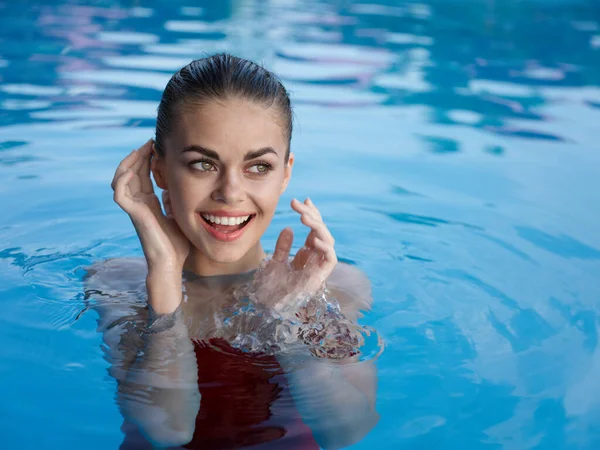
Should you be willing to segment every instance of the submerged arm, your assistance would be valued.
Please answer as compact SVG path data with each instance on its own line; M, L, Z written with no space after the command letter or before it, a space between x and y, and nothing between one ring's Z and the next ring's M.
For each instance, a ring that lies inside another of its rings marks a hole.
M107 284L106 277L112 273L116 278L121 271L116 270L112 261L112 270L92 271L86 282L87 288L97 297L96 308L100 314L99 325L107 345L107 352L112 365L110 372L118 381L118 401L123 415L126 420L137 425L140 431L149 441L158 446L173 446L187 444L192 438L200 401L197 379L197 369L195 353L179 308L173 312L159 315L150 306L155 299L170 297L173 302L181 298L181 279L156 278L149 272L146 279L149 307L145 308L126 294L107 303L101 295L101 288ZM117 321L107 321L106 317L115 318L119 315L119 309L121 314Z
M298 355L278 357L286 373L294 400L303 420L311 429L315 438L321 447L328 449L342 448L358 442L374 427L379 420L379 416L375 409L376 370L372 361L358 362L353 359L334 363L318 359L311 355L306 355L298 361Z
M374 360L359 361L355 349L360 346L360 338L353 338L358 331L357 321L363 311L368 310L372 304L371 287L368 278L356 268L343 264L338 264L328 280L328 291L339 303L341 311L340 318L312 336L303 334L304 342L312 340L311 353L304 351L302 355L282 355L280 360L286 372L295 402L304 420L311 428L316 439L321 446L326 449L346 447L360 441L378 422L379 416L375 408L377 387L377 374ZM321 311L316 320L321 321L325 320ZM338 358L333 361L327 357ZM308 317L304 314L305 319L312 321ZM309 325L308 330L315 329ZM312 354L323 356L318 358ZM321 344L315 347L314 343Z

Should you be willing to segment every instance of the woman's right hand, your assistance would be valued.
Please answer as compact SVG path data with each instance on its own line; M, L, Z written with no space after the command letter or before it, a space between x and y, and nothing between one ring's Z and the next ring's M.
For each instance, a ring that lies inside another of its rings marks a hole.
M189 252L191 244L187 238L182 232L170 212L170 204L167 192L163 193L163 198L167 215L163 214L160 203L155 193L150 176L150 163L152 156L154 144L152 138L138 149L133 151L121 161L116 171L111 185L114 191L114 200L129 216L135 228L141 243L148 264L149 272L154 268L159 268L160 272L169 271L174 275L180 275Z

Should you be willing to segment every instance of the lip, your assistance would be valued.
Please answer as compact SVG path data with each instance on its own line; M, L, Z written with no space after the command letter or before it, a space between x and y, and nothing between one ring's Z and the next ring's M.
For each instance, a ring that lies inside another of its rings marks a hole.
M225 242L231 242L236 240L240 238L244 233L256 216L256 215L252 213L248 214L236 212L227 212L230 214L223 214L223 212L218 212L221 217L225 216L230 217L236 217L242 215L249 215L253 216L249 218L247 223L244 227L239 230L232 232L228 233L224 233L216 229L207 223L201 214L215 215L216 217L217 211L207 212L198 213L198 217L202 225L207 232L214 238L220 241Z
M255 213L232 210L234 211L224 210L214 210L212 211L203 211L199 212L200 215L204 214L222 217L231 217L248 216L253 214Z

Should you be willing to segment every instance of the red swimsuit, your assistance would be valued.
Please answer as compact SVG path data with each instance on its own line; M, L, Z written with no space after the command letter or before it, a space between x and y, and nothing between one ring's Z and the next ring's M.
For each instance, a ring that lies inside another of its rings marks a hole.
M294 404L282 369L274 356L249 354L233 348L223 340L211 340L210 345L202 342L194 342L198 365L198 380L201 397L200 411L197 416L194 434L191 442L182 447L186 449L219 450L244 448L265 449L298 449L307 450L320 448L314 439L310 430L303 422ZM121 449L139 449L146 448L137 444L143 439L132 425L124 424L123 430L126 436Z

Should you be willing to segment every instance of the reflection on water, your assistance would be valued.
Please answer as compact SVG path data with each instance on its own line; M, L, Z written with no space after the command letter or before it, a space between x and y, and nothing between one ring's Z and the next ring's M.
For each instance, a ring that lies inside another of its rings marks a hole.
M360 322L378 330L387 345L378 362L380 423L357 447L372 448L478 448L600 449L600 353L597 347L600 260L598 154L596 134L600 120L600 5L584 0L507 0L338 2L333 0L244 1L78 0L15 2L0 0L0 206L0 271L3 311L0 321L0 378L5 388L6 448L28 448L23 438L32 428L51 448L117 448L122 440L120 415L114 404L115 383L107 377L94 315L85 313L81 281L84 267L105 258L141 255L127 218L114 206L109 186L114 168L124 153L152 136L157 103L170 74L193 58L222 50L258 60L279 74L292 93L298 119L293 144L297 158L294 178L263 244L271 249L280 229L291 224L299 236L304 232L286 208L288 198L309 195L317 201L335 238L339 259L359 265L373 282L374 308Z

